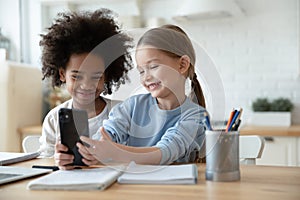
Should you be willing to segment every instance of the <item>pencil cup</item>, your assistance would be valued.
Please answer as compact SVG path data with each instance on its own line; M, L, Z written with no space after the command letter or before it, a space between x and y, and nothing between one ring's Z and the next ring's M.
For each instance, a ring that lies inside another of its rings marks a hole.
M236 181L240 180L240 175L239 154L239 131L226 132L223 130L217 130L211 131L207 130L206 132L206 180L217 181Z

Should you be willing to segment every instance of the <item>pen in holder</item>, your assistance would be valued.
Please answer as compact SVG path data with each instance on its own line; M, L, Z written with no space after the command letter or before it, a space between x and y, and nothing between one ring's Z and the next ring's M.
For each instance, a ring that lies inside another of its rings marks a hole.
M239 154L239 131L233 131L225 132L225 130L208 130L205 132L206 136L206 180L217 181L236 181L240 180L240 175Z

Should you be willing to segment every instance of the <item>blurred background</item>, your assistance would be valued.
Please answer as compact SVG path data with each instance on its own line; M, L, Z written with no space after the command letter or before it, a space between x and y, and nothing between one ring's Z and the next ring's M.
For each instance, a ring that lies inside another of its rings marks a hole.
M46 27L50 26L57 13L72 10L94 10L100 8L109 8L118 14L117 19L123 29L128 31L136 39L147 29L169 23L178 25L184 29L192 40L197 51L197 70L207 98L212 119L217 121L226 119L233 108L243 108L242 125L255 124L253 102L260 98L264 98L271 102L279 98L288 99L293 105L293 109L287 110L288 118L282 118L278 121L264 122L262 124L275 126L284 121L283 127L287 127L300 124L300 24L299 20L300 5L299 0L172 0L9 0L0 0L0 23L1 33L0 50L1 70L0 81L3 98L1 98L1 127L0 133L3 149L20 150L7 144L9 140L18 140L11 138L20 137L11 126L18 128L29 125L40 125L45 114L54 106L69 96L62 90L53 90L46 81L41 82L41 72L35 72L41 69L40 57L41 51L39 46L40 34L44 32ZM124 99L129 95L130 87L135 87L137 83L133 81L132 85L120 87L118 94L120 99ZM11 73L25 67L26 71ZM215 85L209 80L216 80Z

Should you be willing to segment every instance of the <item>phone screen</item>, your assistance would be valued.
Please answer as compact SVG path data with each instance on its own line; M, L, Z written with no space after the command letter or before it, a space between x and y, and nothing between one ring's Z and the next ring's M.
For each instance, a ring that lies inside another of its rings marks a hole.
M88 119L87 112L84 110L61 108L59 111L59 123L60 129L61 143L68 147L68 152L66 153L73 154L75 158L74 159L73 165L85 165L82 161L82 157L80 153L79 154L78 149L76 145L77 141L82 143L80 139L80 136L84 136L89 137L89 132Z

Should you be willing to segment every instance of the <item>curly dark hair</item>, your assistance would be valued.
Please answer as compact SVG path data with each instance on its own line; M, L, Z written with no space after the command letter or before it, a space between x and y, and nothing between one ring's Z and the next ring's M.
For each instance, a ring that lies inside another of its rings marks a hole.
M48 33L40 35L42 38L39 44L42 48L42 57L41 55L43 80L46 78L51 78L53 87L59 87L64 83L60 80L59 71L60 68L65 69L71 55L92 52L100 55L104 60L106 68L104 74L105 79L104 84L104 94L112 94L112 86L116 90L129 79L127 75L128 71L132 69L132 59L130 55L129 50L133 47L132 43L133 39L126 34L121 32L119 26L113 18L114 14L111 10L105 9L100 9L93 12L86 11L84 12L73 12L59 13L53 24L47 29Z

